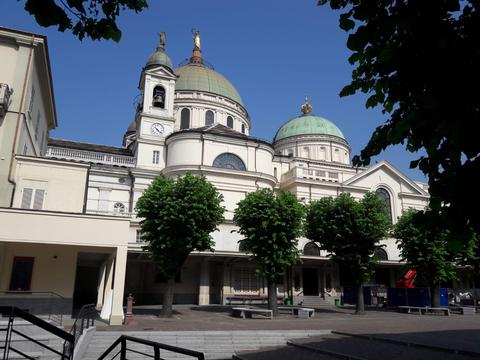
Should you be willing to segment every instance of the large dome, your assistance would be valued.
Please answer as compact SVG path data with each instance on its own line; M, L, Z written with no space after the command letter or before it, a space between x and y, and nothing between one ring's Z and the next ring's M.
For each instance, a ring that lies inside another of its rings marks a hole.
M207 92L220 95L230 99L242 105L243 107L243 103L239 94L235 88L224 76L202 64L190 63L186 65L175 69L175 73L180 77L176 80L175 90L198 91Z
M335 124L325 118L308 114L302 115L292 119L280 127L274 138L274 142L293 136L304 135L329 135L338 137L344 140L346 140L343 134Z

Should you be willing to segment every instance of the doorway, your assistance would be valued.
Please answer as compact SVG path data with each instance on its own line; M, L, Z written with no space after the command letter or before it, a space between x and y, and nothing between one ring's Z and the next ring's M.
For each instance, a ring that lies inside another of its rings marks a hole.
M85 253L78 253L75 282L73 297L73 305L72 314L76 314L84 304L96 304L98 292L98 283L101 265L105 260L107 256L106 254Z
M303 268L302 270L303 284L303 292L304 296L318 296L319 294L318 273L317 269L313 268Z

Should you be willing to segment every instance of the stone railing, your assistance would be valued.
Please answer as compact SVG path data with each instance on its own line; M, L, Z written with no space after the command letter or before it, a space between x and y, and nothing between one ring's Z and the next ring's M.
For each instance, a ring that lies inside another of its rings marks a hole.
M82 150L58 147L52 146L51 148L50 145L47 149L46 157L52 157L60 159L73 160L113 165L128 167L135 167L135 158L130 156L119 155Z
M339 173L336 171L329 171L317 169L298 167L294 167L287 172L282 175L282 181L286 181L290 179L295 178L314 180L320 181L339 182Z

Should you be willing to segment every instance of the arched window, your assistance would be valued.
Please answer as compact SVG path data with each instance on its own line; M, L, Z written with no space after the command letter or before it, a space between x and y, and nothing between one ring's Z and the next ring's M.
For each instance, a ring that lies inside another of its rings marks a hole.
M153 99L152 103L154 107L163 108L161 109L165 108L165 95L166 93L164 87L160 86L155 86L154 90L153 91Z
M190 111L188 108L184 108L181 112L181 118L180 129L188 129L190 126Z
M314 243L312 242L308 242L304 247L303 251L304 255L309 256L320 256L320 250L318 246Z
M230 153L223 153L216 157L214 161L213 160L213 165L214 167L230 169L246 171L246 167L244 163L241 158L234 154Z
M388 256L386 251L385 250L381 248L376 248L378 249L375 249L373 257L377 260L380 261L386 261L388 260Z
M241 126L241 132L245 134L245 126L243 123Z
M125 205L122 203L118 202L114 204L114 212L120 213L124 213L125 211Z
M210 125L214 123L214 115L213 111L209 110L208 110L205 115L205 125Z
M391 200L388 191L383 188L378 188L375 193L376 193L377 198L383 202L384 203L384 207L385 215L387 219L391 224L393 222L392 221Z
M228 116L227 119L227 127L234 129L233 128L233 120L232 116Z

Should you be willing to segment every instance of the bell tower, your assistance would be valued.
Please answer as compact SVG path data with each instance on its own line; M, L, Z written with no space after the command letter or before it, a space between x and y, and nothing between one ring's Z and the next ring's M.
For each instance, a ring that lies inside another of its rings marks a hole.
M177 77L173 71L171 61L165 50L166 40L166 36L164 32L159 33L160 40L155 52L150 55L145 66L142 71L139 86L141 93L141 98L137 108L135 120L136 124L136 145L134 150L137 160L137 167L160 170L165 167L165 138L173 132L175 120L173 114L175 85Z

